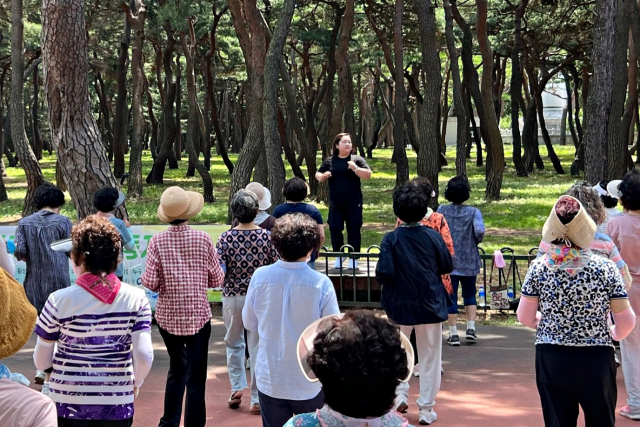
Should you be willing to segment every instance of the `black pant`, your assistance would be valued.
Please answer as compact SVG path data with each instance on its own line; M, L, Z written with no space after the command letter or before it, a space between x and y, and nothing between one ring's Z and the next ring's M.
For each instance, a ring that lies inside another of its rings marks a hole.
M133 422L133 417L125 420L81 420L58 417L58 427L128 427L132 426Z
M172 334L159 327L160 333L163 339L170 358L170 366L167 378L164 403L164 412L158 427L179 427L182 413L182 403L186 385L187 393L185 408L185 427L201 427L205 425L206 421L205 390L207 374L208 345L211 332L211 325L208 321L195 335L180 336Z
M259 391L259 398L263 427L282 427L292 416L304 413L312 412L323 407L324 403L324 397L322 391L314 398L307 400L290 400L274 398L264 394Z
M573 347L557 345L537 344L535 364L536 372L536 381L542 405L545 427L576 427L580 406L584 410L585 427L615 427L615 407L617 398L616 369L612 347L599 346L587 347Z
M352 246L355 252L360 252L361 248L361 229L363 222L362 201L354 201L356 202L345 204L336 204L330 203L329 210L328 221L331 237L333 251L339 251L344 244L343 232L344 228L344 223L346 222L348 244Z

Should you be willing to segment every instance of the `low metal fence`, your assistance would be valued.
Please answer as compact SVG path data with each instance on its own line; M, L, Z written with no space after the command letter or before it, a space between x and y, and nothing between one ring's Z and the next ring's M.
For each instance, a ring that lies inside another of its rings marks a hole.
M323 247L316 262L316 270L325 274L331 279L335 287L340 307L380 308L381 288L375 277L375 269L378 260L380 247L376 245L368 247L365 252L354 252L352 247L345 245L342 249L347 252L333 252ZM493 268L493 253L488 253L480 246L481 270L477 277L478 299L478 309L483 310L491 309L490 286L495 283L500 286L506 284L509 292L509 299L513 300L519 297L526 272L531 261L536 258L538 248L532 248L526 255L516 254L513 248L505 247L500 249L506 264L503 269ZM357 260L358 269L348 269L351 260Z

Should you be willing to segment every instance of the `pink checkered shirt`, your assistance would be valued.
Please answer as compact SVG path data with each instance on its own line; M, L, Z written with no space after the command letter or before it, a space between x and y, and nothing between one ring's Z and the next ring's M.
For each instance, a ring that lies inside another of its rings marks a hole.
M151 238L147 250L146 269L141 279L143 286L159 294L155 315L159 327L174 335L192 335L199 331L211 318L211 311L207 297L207 288L222 287L224 280L224 274L220 266L219 259L214 243L207 233L190 228L187 224L178 226L170 226L168 230L158 233Z

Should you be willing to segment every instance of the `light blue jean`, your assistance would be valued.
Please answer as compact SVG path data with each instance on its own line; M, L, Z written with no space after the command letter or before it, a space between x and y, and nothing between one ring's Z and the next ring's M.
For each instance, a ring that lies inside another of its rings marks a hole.
M227 330L224 340L226 346L227 362L228 370L232 393L236 391L241 391L248 387L247 378L245 368L246 363L245 354L244 326L242 319L242 311L245 301L246 296L237 296L233 297L222 297L223 309L223 319ZM251 394L251 404L259 403L259 399L257 387L255 380L255 364L257 356L259 339L256 332L248 331L247 336L247 342L250 360Z

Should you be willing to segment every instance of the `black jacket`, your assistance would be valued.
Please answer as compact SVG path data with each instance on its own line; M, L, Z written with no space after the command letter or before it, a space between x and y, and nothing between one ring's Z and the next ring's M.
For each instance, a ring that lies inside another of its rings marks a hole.
M376 270L377 281L383 286L381 302L382 306L391 320L400 325L414 325L440 323L448 318L447 306L449 299L440 275L450 273L453 269L453 262L445 243L439 233L428 227L419 226L400 227L384 236L381 245L379 260Z

